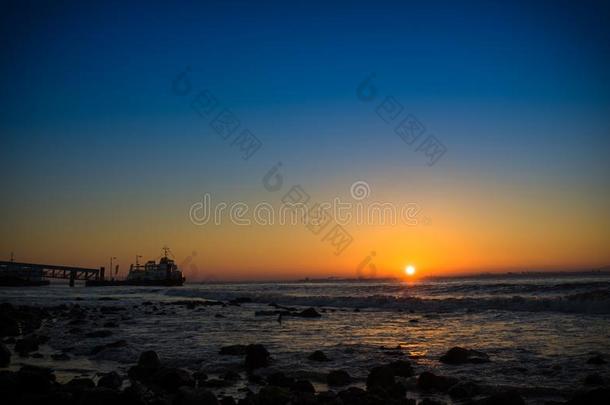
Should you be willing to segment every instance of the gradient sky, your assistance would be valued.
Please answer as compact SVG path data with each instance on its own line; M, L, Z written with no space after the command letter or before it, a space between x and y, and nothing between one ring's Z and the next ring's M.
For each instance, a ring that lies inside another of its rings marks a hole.
M251 2L145 2L139 5L110 2L2 2L0 60L1 211L0 254L5 261L13 250L17 260L102 267L115 255L124 270L137 254L154 259L164 244L170 246L190 279L285 278L357 275L357 267L373 250L376 254L366 274L399 275L410 262L423 274L540 269L584 269L610 265L610 5L605 1L466 2L279 2L262 5ZM372 190L368 202L417 203L421 210L418 226L345 225L355 241L340 255L301 226L195 226L189 219L189 207L210 192L214 201L257 203L265 200L276 206L289 186L299 184L317 201L350 200L350 185L365 180ZM189 106L193 95L206 88L264 143L262 148L247 162ZM436 165L428 166L424 155L404 143L374 110L386 96L393 96L448 148ZM262 176L281 160L286 189L272 194L262 186ZM373 72L377 99L367 104L356 96L357 86ZM172 93L172 81L188 67L193 91L185 97Z

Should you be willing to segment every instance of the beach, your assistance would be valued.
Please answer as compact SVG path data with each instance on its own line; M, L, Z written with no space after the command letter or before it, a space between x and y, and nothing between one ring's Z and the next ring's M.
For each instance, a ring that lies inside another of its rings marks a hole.
M155 402L177 403L205 391L224 403L261 403L257 395L271 395L273 403L298 403L293 393L303 391L309 403L414 403L460 403L471 401L499 401L504 394L506 403L533 403L564 402L594 389L607 393L610 370L607 363L610 353L610 275L602 274L573 275L472 277L411 282L338 281L263 283L190 284L176 288L119 287L71 288L59 283L33 288L3 288L0 292L3 318L40 319L15 337L3 330L4 347L12 353L6 369L16 377L23 368L32 366L52 369L57 387L85 384L70 392L72 401L83 401L84 392L102 388L94 388L104 376L116 377L120 384L112 389L123 398L137 387L147 387ZM153 352L163 369L180 371L168 377L172 385L159 389L159 381L135 373L144 352Z

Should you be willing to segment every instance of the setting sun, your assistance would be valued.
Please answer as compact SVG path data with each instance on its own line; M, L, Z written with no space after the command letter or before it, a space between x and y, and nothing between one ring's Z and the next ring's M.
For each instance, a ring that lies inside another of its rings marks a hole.
M408 276L413 276L416 272L415 266L409 265L405 268L405 274Z

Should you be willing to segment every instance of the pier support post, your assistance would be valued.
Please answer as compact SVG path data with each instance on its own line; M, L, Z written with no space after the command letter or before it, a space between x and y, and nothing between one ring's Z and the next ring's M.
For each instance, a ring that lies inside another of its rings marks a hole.
M99 278L102 281L104 281L105 277L105 267L100 267Z
M69 281L69 285L70 287L74 287L75 283L75 271L73 270L70 271Z

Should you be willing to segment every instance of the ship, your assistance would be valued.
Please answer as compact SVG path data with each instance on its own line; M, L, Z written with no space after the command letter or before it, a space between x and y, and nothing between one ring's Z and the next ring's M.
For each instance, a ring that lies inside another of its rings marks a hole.
M99 286L164 286L168 287L173 286L182 286L186 280L182 273L178 268L173 259L169 257L170 252L168 248L163 248L164 254L157 263L153 260L148 261L142 265L138 263L136 257L136 264L131 264L127 277L123 280L112 279L108 280L103 279L86 281L86 286L94 287Z

